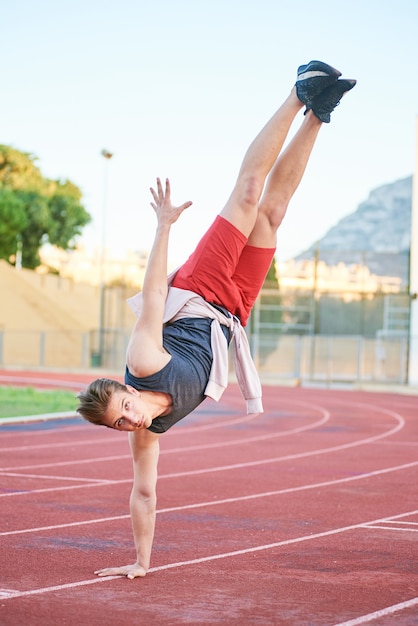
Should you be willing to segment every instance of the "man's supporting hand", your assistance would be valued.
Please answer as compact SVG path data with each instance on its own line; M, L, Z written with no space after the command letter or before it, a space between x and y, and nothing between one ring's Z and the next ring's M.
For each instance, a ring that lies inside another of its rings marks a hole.
M118 567L105 568L97 570L94 573L100 577L111 576L125 576L129 579L133 579L137 577L144 577L147 572L144 567L135 563L135 564Z

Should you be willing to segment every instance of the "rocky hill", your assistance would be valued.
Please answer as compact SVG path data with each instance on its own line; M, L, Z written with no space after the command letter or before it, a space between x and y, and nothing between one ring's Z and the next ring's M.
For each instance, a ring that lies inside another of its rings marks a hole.
M362 202L354 212L342 219L334 226L317 242L299 255L296 259L311 259L317 248L320 259L331 265L341 262L348 264L365 263L373 273L380 275L400 276L405 284L408 279L409 251L411 231L412 175L392 183L384 185L372 191L366 201Z

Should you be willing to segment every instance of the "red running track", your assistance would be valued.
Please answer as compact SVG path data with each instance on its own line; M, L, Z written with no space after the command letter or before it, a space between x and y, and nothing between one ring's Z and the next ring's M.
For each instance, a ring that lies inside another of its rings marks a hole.
M243 401L237 388L232 384L218 405L210 401L161 438L157 525L151 570L145 579L97 578L93 573L96 568L133 562L134 555L128 508L132 471L126 435L73 419L1 426L0 433L2 526L1 530L2 578L0 585L0 623L5 626L143 624L150 626L190 624L324 626L367 624L406 626L418 624L418 397L361 392L264 387L265 414L257 417L243 415Z

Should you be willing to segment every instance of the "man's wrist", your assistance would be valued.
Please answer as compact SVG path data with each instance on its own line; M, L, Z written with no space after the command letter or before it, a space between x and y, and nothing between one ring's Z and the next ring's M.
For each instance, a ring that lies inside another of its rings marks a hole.
M168 222L159 222L157 225L157 233L160 232L168 232L170 229L172 224Z

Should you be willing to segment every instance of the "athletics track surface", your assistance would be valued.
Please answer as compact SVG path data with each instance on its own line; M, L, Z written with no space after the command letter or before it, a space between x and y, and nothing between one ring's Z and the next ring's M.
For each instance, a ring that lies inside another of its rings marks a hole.
M97 568L134 562L134 555L128 508L132 471L126 435L93 426L75 418L1 426L0 435L2 528L1 543L0 623L4 626L92 625L221 625L352 626L359 624L409 626L418 624L418 397L398 394L273 387L264 387L265 414L256 417L243 415L243 401L235 384L230 386L219 405L210 401L162 437L159 471L157 524L151 570L145 579L97 578L93 573ZM65 375L58 384L76 390L84 386L83 376ZM25 378L40 378L40 374L13 374L14 382ZM9 384L6 374L0 371L0 384ZM57 384L49 373L44 384Z

